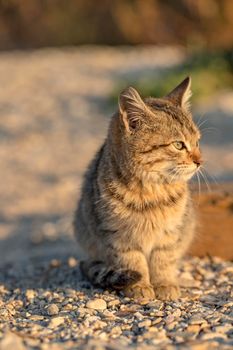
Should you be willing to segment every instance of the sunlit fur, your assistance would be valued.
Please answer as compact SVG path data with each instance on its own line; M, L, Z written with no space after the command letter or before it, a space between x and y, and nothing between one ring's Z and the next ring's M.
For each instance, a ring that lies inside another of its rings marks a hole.
M79 244L86 253L87 259L81 266L83 274L96 285L108 288L122 289L126 295L136 298L146 298L175 299L180 295L176 273L177 264L192 240L195 224L195 217L188 189L187 181L195 173L201 162L201 157L198 145L200 134L192 119L188 106L188 96L190 96L190 79L187 78L165 98L149 98L142 100L136 89L128 88L119 96L119 111L112 117L106 140L89 167L85 177L81 196L75 216L74 225L75 233ZM183 141L184 148L179 150L174 146L177 141Z

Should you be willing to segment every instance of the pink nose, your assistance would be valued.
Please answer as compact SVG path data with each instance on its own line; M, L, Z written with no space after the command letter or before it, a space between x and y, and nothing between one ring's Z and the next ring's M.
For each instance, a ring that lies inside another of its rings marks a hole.
M201 158L201 154L200 151L196 149L192 154L191 156L193 161L197 166L198 168L203 162Z
M193 160L193 161L197 166L198 167L201 165L202 161L200 160Z

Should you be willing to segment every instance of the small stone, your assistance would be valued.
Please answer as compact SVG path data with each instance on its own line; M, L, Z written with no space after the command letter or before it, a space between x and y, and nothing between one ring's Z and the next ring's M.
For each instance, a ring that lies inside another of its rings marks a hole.
M147 319L146 320L139 322L138 325L139 328L148 327L150 327L152 322L150 321L152 320Z
M155 313L155 316L159 317L163 317L165 315L164 311L159 311Z
M68 262L68 266L72 268L76 267L78 263L77 259L76 259L73 257L69 257Z
M144 317L140 312L136 312L134 315L137 319L141 320L145 318Z
M200 339L204 340L208 340L217 338L221 338L226 339L227 337L226 335L222 333L212 332L210 333L204 333L201 337Z
M181 315L182 314L180 309L176 309L172 314L175 318L179 318Z
M195 280L191 274L190 272L183 272L179 277L180 282L180 286L183 287L187 288L192 287L196 287L200 285L200 281Z
M59 309L57 305L56 304L52 304L48 306L47 309L47 313L49 316L56 315L59 313Z
M204 274L204 279L207 280L211 280L215 278L216 276L216 274L215 273L210 271L206 271L205 276Z
M173 320L175 319L173 315L171 314L169 315L165 318L166 325L167 324L169 324L175 321Z
M152 321L153 326L154 325L155 325L161 322L162 320L162 318L160 317L158 317L156 318Z
M152 301L148 303L147 306L148 307L153 309L153 311L159 311L161 308L163 304L159 301Z
M108 302L108 307L111 308L109 307L114 307L120 304L120 301L117 299L113 300L112 300Z
M92 309L81 307L80 306L77 310L80 317L82 317L87 314L92 315L96 314L96 311L93 309Z
M193 343L191 349L194 350L204 350L217 349L215 350L219 349L219 343L215 342L208 342L210 341L206 342L201 341L199 342L200 341L196 342L196 340L194 344ZM225 350L227 350L226 348Z
M199 315L195 315L191 317L188 322L190 323L188 324L199 324L206 323L206 320L204 319Z
M55 268L61 266L61 261L57 259L52 259L50 262L50 266Z
M173 323L168 323L170 324L166 325L166 329L170 331L174 329L177 324L177 322L171 322Z
M152 332L153 333L158 332L158 328L153 326L152 326L148 328L148 332Z
M107 323L100 320L95 321L92 325L93 329L97 330L95 329L101 329L107 326Z
M214 327L214 331L218 333L225 333L232 329L232 326L228 324L224 324L226 325L219 325Z
M122 332L121 328L119 327L121 326L116 326L111 329L111 334L113 334L116 335L114 334L120 335Z
M116 317L114 313L109 311L109 309L108 311L107 309L103 311L103 316L107 318L108 319L115 319Z
M190 324L189 326L188 324L187 330L188 332L192 332L197 333L199 332L201 328L199 324Z
M107 304L106 304L105 300L97 298L95 299L90 300L86 303L86 307L91 309L100 310L105 310L107 308Z
M62 324L63 324L65 319L63 317L57 316L59 317L53 317L50 321L48 327L51 328L55 328Z
M76 295L76 291L70 288L67 288L65 291L65 296L72 298L74 298Z
M31 320L36 321L40 321L44 319L44 316L40 315L31 315L30 318Z
M37 295L37 294L34 290L28 289L25 294L26 298L29 300L34 299Z

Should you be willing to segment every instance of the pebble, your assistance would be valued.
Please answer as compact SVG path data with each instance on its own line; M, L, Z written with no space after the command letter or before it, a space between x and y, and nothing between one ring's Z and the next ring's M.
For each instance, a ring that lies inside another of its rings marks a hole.
M187 330L188 332L192 332L196 333L200 331L201 328L199 324L190 324L189 326L188 324Z
M154 326L152 326L148 328L148 332L152 332L155 333L153 332L157 333L158 332L158 328Z
M167 330L172 330L176 327L177 323L178 322L174 322L167 324L166 327Z
M77 259L76 259L73 257L69 257L68 262L68 266L72 268L76 267L78 263Z
M30 318L30 320L36 321L40 321L44 319L44 316L40 315L32 315L28 318Z
M176 310L171 314L176 318L179 318L180 317L182 313L180 309L178 309Z
M63 317L57 316L59 317L53 317L50 321L48 327L51 328L55 328L59 326L64 323L65 319Z
M220 338L226 339L227 337L226 335L222 333L212 332L211 333L207 333L203 334L200 338L203 340L207 340L211 339Z
M159 323L163 320L162 317L159 317L155 318L152 322L153 325L155 325Z
M195 315L191 317L188 322L190 322L188 323L192 325L195 324L201 324L206 323L206 320L200 315Z
M168 315L165 319L166 324L170 324L170 323L174 322L175 317L173 316L175 315L172 314Z
M47 314L51 316L53 315L57 315L59 313L59 309L57 305L56 304L52 304L48 306L47 309Z
M116 299L114 300L112 300L108 302L108 306L109 308L113 307L113 308L121 303L120 300Z
M120 326L116 326L111 329L111 334L115 334L119 335L123 332L122 331Z
M25 294L26 298L29 300L34 299L37 295L37 294L34 290L28 289Z
M139 328L146 327L150 327L152 322L150 321L152 320L147 319L146 320L139 322L138 325Z
M93 329L101 329L107 326L107 323L103 321L99 320L95 321L92 325Z
M137 312L136 311L134 315L137 319L141 320L145 317L141 314L143 313Z
M226 333L230 330L232 330L233 332L233 326L228 324L223 325L215 326L213 330L218 333ZM233 324L233 319L232 322Z
M97 298L95 299L90 300L86 303L86 307L91 309L100 310L105 310L107 308L107 304L105 300L103 299Z

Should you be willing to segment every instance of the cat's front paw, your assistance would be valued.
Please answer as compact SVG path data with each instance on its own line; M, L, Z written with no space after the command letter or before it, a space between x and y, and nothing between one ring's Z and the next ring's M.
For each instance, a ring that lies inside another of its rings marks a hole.
M170 285L162 286L164 285L159 285L154 288L155 296L155 298L161 300L174 300L178 299L180 295L181 295L179 286L175 285Z
M152 286L144 284L145 285L140 284L136 284L124 290L124 295L128 297L133 298L137 300L154 300L155 296L155 294Z

